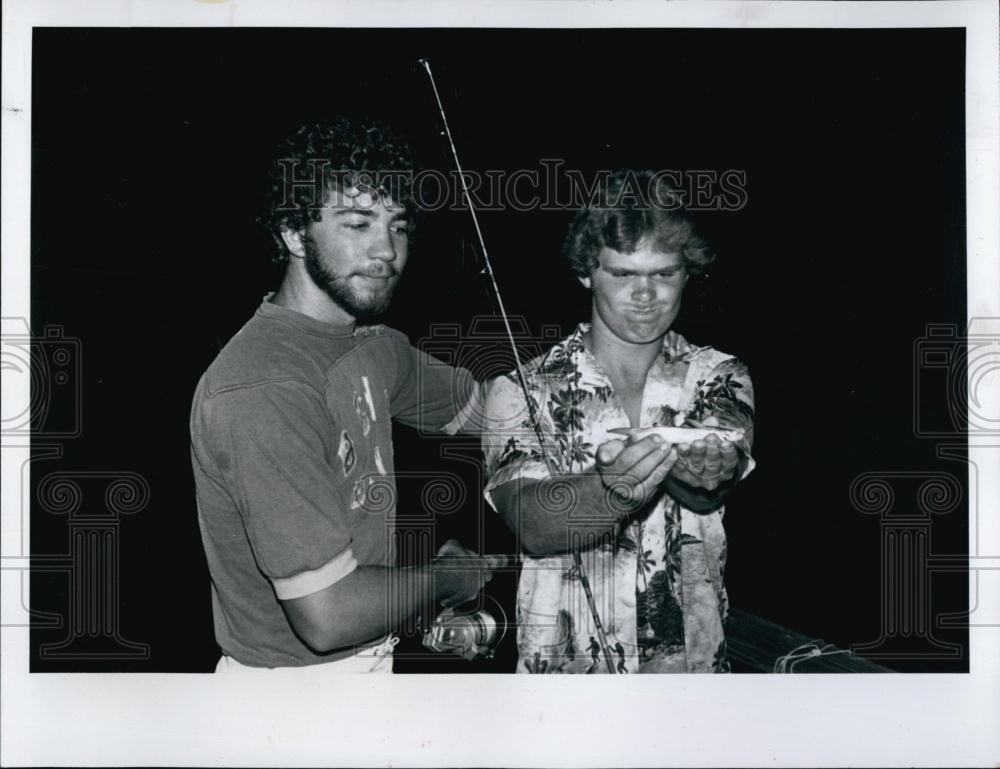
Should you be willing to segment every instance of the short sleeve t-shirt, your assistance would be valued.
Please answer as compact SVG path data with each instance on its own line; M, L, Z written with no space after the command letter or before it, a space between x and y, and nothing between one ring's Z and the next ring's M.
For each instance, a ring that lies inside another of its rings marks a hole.
M476 385L467 371L449 368L412 348L403 334L383 326L330 325L265 300L253 317L222 350L198 383L191 413L192 459L197 491L199 522L211 576L216 638L224 653L247 665L261 667L303 666L347 657L353 648L317 655L294 635L279 602L322 590L351 573L359 565L391 566L394 562L395 494L391 418L426 429L445 429L468 400Z

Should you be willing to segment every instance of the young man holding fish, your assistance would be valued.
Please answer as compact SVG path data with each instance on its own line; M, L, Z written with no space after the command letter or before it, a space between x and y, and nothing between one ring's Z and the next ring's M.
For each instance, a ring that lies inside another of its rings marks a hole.
M625 171L607 178L590 205L578 211L567 238L565 251L582 284L592 292L592 320L524 368L535 416L531 414L515 375L499 378L490 387L483 444L488 476L485 495L518 536L525 555L518 597L518 672L602 672L606 669L585 652L599 635L607 659L612 648L625 663L606 667L629 672L728 672L724 627L728 604L723 579L726 542L722 521L724 501L732 486L752 470L753 391L746 366L732 356L704 346L673 355L666 341L688 279L714 259L674 190L654 173Z

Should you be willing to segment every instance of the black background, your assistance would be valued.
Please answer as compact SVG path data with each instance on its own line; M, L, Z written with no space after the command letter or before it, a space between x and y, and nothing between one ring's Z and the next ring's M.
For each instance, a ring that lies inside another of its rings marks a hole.
M418 57L431 59L463 163L468 169L539 169L540 158L558 158L587 175L600 168L744 169L748 204L740 211L705 214L701 221L721 257L708 276L690 282L677 328L691 341L737 354L750 365L757 396L756 470L734 493L727 508L730 604L843 646L880 639L880 518L857 511L847 495L853 478L871 471L950 472L966 487L964 464L936 458L936 441L914 436L914 346L931 322L964 325L966 284L964 181L964 30L107 30L37 29L33 42L32 253L32 329L55 323L80 342L82 436L61 442L63 458L37 461L36 479L50 471L130 471L146 477L152 493L147 507L119 524L119 632L127 640L149 644L148 660L41 659L38 646L65 638L67 627L32 632L35 671L88 670L209 671L215 662L208 575L197 528L187 429L190 398L200 373L277 282L268 238L253 224L269 155L276 141L302 123L358 109L390 119L410 136L425 164L448 170L438 113ZM525 318L528 343L550 325L566 333L589 313L589 298L558 257L569 211L483 213L484 233L509 313ZM387 321L420 342L440 323L462 325L494 311L467 212L430 214ZM475 463L440 458L445 441L398 432L397 468L430 475L443 468L465 477L471 494L460 512L441 518L436 533L495 551L512 551L510 533L478 501ZM413 659L420 646L411 637L399 649L397 671L506 671L514 665L509 642L493 663ZM32 554L36 557L67 551L67 521L32 507ZM967 504L933 522L932 551L960 555L967 552ZM64 615L68 603L66 574L34 574L31 608ZM967 606L967 576L933 575L931 617ZM459 356L483 352L477 373L496 373L509 363L492 337L468 337ZM885 662L902 670L967 671L967 655L949 659ZM499 577L491 591L510 610L515 573ZM420 511L418 483L403 483L400 511ZM935 629L938 639L966 644L964 631ZM941 383L917 409L934 409L945 395ZM458 448L474 460L475 441Z

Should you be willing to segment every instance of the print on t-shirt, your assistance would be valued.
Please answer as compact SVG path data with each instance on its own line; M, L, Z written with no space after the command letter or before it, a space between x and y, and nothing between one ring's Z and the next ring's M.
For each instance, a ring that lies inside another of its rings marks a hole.
M364 436L369 436L371 425L368 412L364 405L364 400L358 392L354 391L353 405L362 426L362 431Z
M350 506L352 510L361 508L367 500L369 487L373 484L373 476L366 475L355 482L353 487L352 500Z
M355 467L356 461L356 455L353 442L348 432L344 430L341 435L340 444L338 450L338 455L342 463L343 467L344 476L347 477Z
M366 375L361 377L364 390L365 398L369 411L371 420L373 422L377 421L377 418L368 377Z

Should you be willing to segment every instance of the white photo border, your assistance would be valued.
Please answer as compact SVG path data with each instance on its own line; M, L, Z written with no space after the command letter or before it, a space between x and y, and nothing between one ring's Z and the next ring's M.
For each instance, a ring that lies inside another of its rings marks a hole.
M1000 630L997 626L970 627L970 674L941 675L650 676L629 679L626 709L613 677L457 676L397 676L345 677L335 694L321 688L292 691L265 680L224 684L211 675L143 674L28 674L29 630L2 626L0 744L4 765L596 766L700 765L855 766L998 765L1000 756ZM350 2L231 0L100 2L5 0L3 7L2 230L2 316L30 318L30 177L32 28L37 26L234 27L651 27L792 28L965 27L967 49L966 132L967 175L968 311L970 318L1000 318L1000 95L997 6L993 0L941 2L541 2ZM976 560L979 604L1000 605L1000 473L971 474L969 490L978 482L978 534L970 525L970 553ZM27 448L5 442L3 446L3 598L17 601L26 550L12 550L11 539L27 548L27 532L22 529L21 466ZM4 387L4 412L28 401L27 387ZM984 469L995 452L973 440L969 459ZM585 700L594 708L567 707Z

